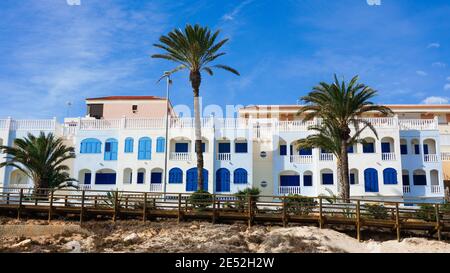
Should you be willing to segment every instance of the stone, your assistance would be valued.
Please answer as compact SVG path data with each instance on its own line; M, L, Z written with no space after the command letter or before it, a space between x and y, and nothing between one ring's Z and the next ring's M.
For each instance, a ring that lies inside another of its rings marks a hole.
M73 240L75 241L71 241L65 244L64 244L63 248L70 251L72 253L80 253L81 251L81 244L77 241Z
M25 240L24 240L20 242L13 245L12 246L13 248L20 247L24 247L30 245L32 241L31 239L27 239Z
M123 238L123 241L127 243L132 243L136 242L140 239L139 235L136 234L136 233L132 233L128 235Z

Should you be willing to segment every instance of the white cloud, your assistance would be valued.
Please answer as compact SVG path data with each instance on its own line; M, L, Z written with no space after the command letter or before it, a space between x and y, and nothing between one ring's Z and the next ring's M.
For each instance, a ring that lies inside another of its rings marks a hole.
M447 66L446 63L440 62L435 62L431 65L434 67L441 68L445 68Z
M449 98L445 97L433 96L431 96L426 98L421 102L424 104L447 104L449 102Z
M446 91L450 90L450 84L445 84L444 87L445 92Z
M427 76L428 75L425 71L419 70L415 72L417 73L416 74L420 76Z
M430 43L427 47L428 48L439 48L441 45L439 43L435 42L434 43Z
M255 0L247 0L245 1L244 1L237 6L230 12L224 15L223 15L222 19L225 21L231 21L235 19L235 18L242 9L249 4Z

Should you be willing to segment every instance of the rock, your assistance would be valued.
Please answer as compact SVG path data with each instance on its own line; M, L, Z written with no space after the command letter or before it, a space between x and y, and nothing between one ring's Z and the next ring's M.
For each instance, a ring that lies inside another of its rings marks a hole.
M128 235L123 238L123 241L127 243L132 243L136 242L140 239L139 235L136 234L136 233L132 233Z
M24 240L20 242L13 245L12 246L13 248L20 247L24 247L30 245L32 241L31 239L27 239L25 240Z
M80 253L81 251L81 246L79 242L77 241L71 241L65 244L64 244L63 248L67 250L70 250L71 253Z
M199 229L199 226L197 225L191 225L190 228L191 230L198 229Z

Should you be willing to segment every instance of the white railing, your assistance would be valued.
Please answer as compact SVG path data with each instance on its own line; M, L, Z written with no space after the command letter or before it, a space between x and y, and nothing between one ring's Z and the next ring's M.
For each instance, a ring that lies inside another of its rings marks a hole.
M132 119L124 119L124 125L125 129L146 129L153 128L158 129L167 127L166 126L166 119L164 118L134 118Z
M217 156L217 160L222 161L231 161L231 153L218 153Z
M120 128L121 120L119 119L90 119L88 120L80 120L80 130L97 130L114 129L118 129Z
M431 193L440 193L441 191L441 186L439 185L432 185L430 186L431 188Z
M438 125L436 120L434 119L401 119L400 118L399 123L400 130L436 130L438 129Z
M191 159L192 158L190 153L171 153L170 156L170 160L175 161L190 161Z
M290 162L292 163L307 164L312 163L313 159L312 155L291 155L290 158Z
M162 192L162 185L161 183L157 184L159 183L150 183L150 192Z
M438 162L438 155L436 154L425 154L424 157L424 161L427 162Z
M4 119L0 119L0 129L6 129L8 121L9 120Z
M278 190L280 195L297 194L301 194L301 187L299 186L279 186L279 188Z
M321 153L319 159L321 161L333 161L333 154L331 153Z
M396 123L394 118L381 117L379 118L363 118L361 119L367 122L370 122L371 125L375 127L384 127L382 128L395 127L396 125Z
M78 189L81 190L91 190L92 187L91 184L78 184Z
M394 161L396 160L396 156L395 153L382 153L382 160L385 161Z
M52 119L48 120L42 119L44 120L12 120L11 123L11 129L14 130L54 130L56 127L56 120Z
M411 187L408 185L403 185L403 193L410 193L411 191Z
M445 153L441 153L441 160L444 161L450 161L450 153L448 152L443 152Z
M226 118L222 119L215 119L215 127L219 129L221 128L228 129L247 129L248 127L248 120L246 119Z
M295 121L280 121L278 124L278 128L280 132L299 131L303 131L308 129L308 127L313 125L317 124L317 121L307 121L297 120Z

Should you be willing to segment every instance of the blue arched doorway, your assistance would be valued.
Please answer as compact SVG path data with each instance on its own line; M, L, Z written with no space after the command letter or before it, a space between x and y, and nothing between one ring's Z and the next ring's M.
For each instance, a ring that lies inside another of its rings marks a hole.
M217 170L216 175L216 192L230 192L230 171L224 168L220 168L222 169Z
M365 187L365 191L368 192L379 192L378 181L378 177L377 170L372 168L371 168L364 170Z
M195 191L197 191L198 187L197 188L198 181L197 168L191 168L193 169L189 169L186 174L186 191L190 192ZM205 169L203 169L203 179L204 177L203 189L206 191L208 191L208 171Z

